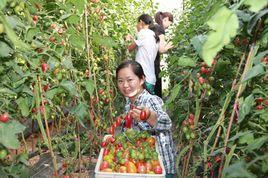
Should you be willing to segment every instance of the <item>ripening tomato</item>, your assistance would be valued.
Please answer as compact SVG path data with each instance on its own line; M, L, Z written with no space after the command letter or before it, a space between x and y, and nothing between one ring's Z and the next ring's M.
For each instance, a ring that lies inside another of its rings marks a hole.
M221 161L221 155L220 157L219 155L215 157L215 162L218 163Z
M123 173L127 173L127 167L125 166L120 166L118 172Z
M162 174L162 169L160 165L157 165L159 166L154 167L154 173L157 174Z
M150 172L152 170L152 166L151 162L148 161L144 163L144 165L146 169L146 173Z
M109 163L107 161L103 161L100 166L100 170L105 170L103 169L109 168Z
M127 168L127 172L130 173L137 173L137 169L134 163L130 161L129 161L125 164Z
M137 167L138 173L145 174L146 172L146 168L143 164L139 164Z
M203 77L199 77L198 80L200 84L201 84L205 83L205 79Z
M152 167L160 166L160 162L157 160L151 160Z
M114 171L110 168L107 168L100 171L104 172L112 172Z
M268 99L265 99L263 102L263 103L267 108L268 106Z
M148 137L146 140L147 144L148 142L150 146L155 146L155 142L156 142L154 137Z

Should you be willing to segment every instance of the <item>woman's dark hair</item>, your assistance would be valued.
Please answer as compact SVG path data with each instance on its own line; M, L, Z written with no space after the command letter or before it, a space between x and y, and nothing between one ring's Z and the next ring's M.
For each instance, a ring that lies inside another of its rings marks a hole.
M159 37L162 33L161 29L162 31L162 27L158 25L153 24L149 26L149 29L153 31L155 34L156 43L160 41Z
M169 12L157 12L155 16L155 19L156 23L163 27L163 19L167 17L168 17L169 21L173 22L173 15Z
M138 76L139 79L143 79L145 76L142 66L137 62L133 60L127 60L125 61L118 66L116 70L116 80L118 77L118 72L122 69L129 67L131 67L132 70L134 74Z
M153 19L150 15L146 14L142 14L142 15L138 17L138 22L141 21L142 21L147 25L153 24Z

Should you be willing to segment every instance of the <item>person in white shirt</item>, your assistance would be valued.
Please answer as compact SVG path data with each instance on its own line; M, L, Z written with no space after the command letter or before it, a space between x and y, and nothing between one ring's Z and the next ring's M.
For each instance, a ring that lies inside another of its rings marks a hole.
M133 40L131 44L128 47L128 51L132 51L136 49L136 53L135 60L139 63L140 63L144 71L145 75L145 85L147 90L152 94L154 94L154 88L156 81L155 68L154 63L157 53L159 49L159 42L158 44L159 39L155 32L150 29L150 26L154 25L153 24L153 18L147 14L142 14L138 19L137 29L138 31L137 38L135 41L129 34L126 38L126 40Z

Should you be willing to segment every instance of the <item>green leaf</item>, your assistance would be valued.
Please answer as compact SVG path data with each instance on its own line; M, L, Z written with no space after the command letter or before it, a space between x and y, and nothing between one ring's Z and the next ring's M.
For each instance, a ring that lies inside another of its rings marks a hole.
M250 134L251 132L252 131L248 131L246 132L240 132L236 134L236 135L229 139L229 141L234 141L244 135Z
M94 83L92 79L88 79L90 80L87 80L83 83L86 88L87 92L91 95L93 94L95 87L94 88Z
M196 66L196 62L191 58L186 56L183 56L179 58L177 62L178 67L179 66L188 67L192 67Z
M255 102L254 99L253 95L249 95L249 96L245 98L245 100L241 103L239 103L240 107L239 108L239 114L238 123L240 123L244 120L245 116L249 114L251 110L251 109Z
M243 82L244 82L257 76L264 74L265 72L263 64L259 64L255 66L248 71L242 81Z
M213 31L210 31L206 40L202 48L202 56L204 60L208 66L211 66L213 59L222 48L229 43L232 37L236 36L238 27L239 27L239 23L238 18L234 12L224 6L224 7L220 8L216 13L207 23L211 29Z
M77 24L81 21L80 20L79 16L75 15L70 15L72 16L68 17L66 21L71 24Z
M40 31L39 28L30 28L27 30L26 39L27 41L31 41L35 35L36 36Z
M174 101L179 93L181 88L181 85L180 84L176 84L173 88L171 92L171 95L167 101L167 105L168 104Z
M4 24L6 35L7 33L8 38L12 41L13 45L17 48L26 51L24 50L28 50L30 49L28 45L21 41L14 31L11 27L10 25L3 14L1 12L0 17L0 21Z
M78 95L74 84L72 81L63 80L60 84L60 86L64 88L64 89L68 91L71 96L77 96Z
M247 33L251 35L255 32L253 30L257 28L257 24L261 19L265 18L265 15L266 17L268 13L268 9L267 8L263 10L256 14L252 16L251 17L251 18L248 24L247 25Z
M53 88L49 90L45 93L46 97L46 98L51 99L53 99L55 95L56 95L60 93L64 93L65 90L63 88L59 87L54 87L56 88Z
M72 61L72 59L68 57L66 58L64 58L62 62L62 65L67 69L74 69Z
M4 9L6 5L7 1L8 0L1 0L0 3L0 10Z
M17 95L16 94L16 93L11 90L7 88L0 88L0 94L3 95L7 95L8 97L8 95L12 97Z
M250 6L249 10L253 12L257 12L261 10L263 8L268 4L268 0L257 0L257 3L256 0L245 0L244 3L245 5L249 5Z
M16 149L20 146L19 141L16 134L23 132L23 131L25 128L25 126L24 126L17 121L13 120L6 123L0 123L0 143L4 145L5 147L13 149Z
M247 146L247 150L252 151L258 149L265 143L267 143L268 137L268 135L264 135L266 136L263 136L259 138L254 140L254 142Z
M239 143L244 144L245 143L250 144L254 142L254 137L253 133L247 133L249 134L244 134L243 136L239 138Z
M191 40L191 44L192 44L199 55L201 58L202 46L207 36L203 35L197 35L199 36L194 36Z
M72 109L71 112L73 114L77 117L80 123L83 127L85 127L83 123L84 117L88 114L87 111L88 111L87 107L84 103L80 103Z
M12 55L13 51L13 49L8 45L4 42L2 41L0 41L0 58L3 57L10 57Z
M20 110L22 114L22 116L27 117L29 114L29 107L27 98L26 98L21 97L17 99L16 102L19 107Z
M223 177L234 178L256 178L256 176L248 171L246 168L246 165L244 161L239 161L241 162L237 162L229 166L230 167L225 167L223 171Z
M112 47L116 47L117 46L117 42L116 44L115 41L110 37L101 36L97 34L94 34L93 37L94 42L95 42L99 45L101 45L112 48Z
M85 48L85 39L82 37L76 34L72 34L69 38L69 40L70 44L79 49L82 50Z

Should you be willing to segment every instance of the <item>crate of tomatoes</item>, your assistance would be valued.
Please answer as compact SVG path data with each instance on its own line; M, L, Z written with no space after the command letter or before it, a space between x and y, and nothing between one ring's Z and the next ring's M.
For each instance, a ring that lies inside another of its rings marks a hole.
M126 131L115 136L111 135L107 135L105 136L101 145L102 146L95 169L95 178L127 178L131 177L136 178L165 178L165 171L162 160L159 154L155 137L151 136L149 133L145 132L136 131L132 129L125 130Z

